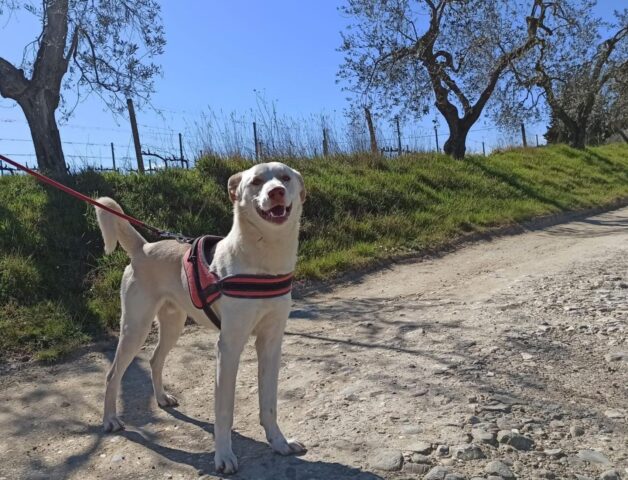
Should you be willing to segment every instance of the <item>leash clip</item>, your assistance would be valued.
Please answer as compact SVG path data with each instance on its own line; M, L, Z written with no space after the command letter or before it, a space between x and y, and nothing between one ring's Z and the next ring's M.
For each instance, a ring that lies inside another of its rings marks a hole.
M188 237L180 233L176 233L165 231L159 232L159 236L164 239L171 239L175 240L179 243L185 243L189 244L193 243L194 239L195 238Z

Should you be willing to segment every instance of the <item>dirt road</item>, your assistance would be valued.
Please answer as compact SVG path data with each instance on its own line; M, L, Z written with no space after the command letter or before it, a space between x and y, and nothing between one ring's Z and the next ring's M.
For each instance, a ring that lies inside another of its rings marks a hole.
M329 291L297 301L287 329L280 383L280 422L286 434L298 438L310 448L306 456L285 458L270 453L257 420L256 362L252 345L247 346L238 378L234 444L241 471L232 478L269 480L414 478L439 479L628 478L628 274L628 212L627 208L583 220L471 245L437 259L395 265ZM100 427L104 376L115 347L88 352L71 361L53 366L21 366L0 376L0 479L34 479L213 478L212 410L215 334L191 325L168 358L165 375L166 388L180 400L180 408L159 409L152 396L147 347L123 380L121 404L127 430L120 434L103 434Z

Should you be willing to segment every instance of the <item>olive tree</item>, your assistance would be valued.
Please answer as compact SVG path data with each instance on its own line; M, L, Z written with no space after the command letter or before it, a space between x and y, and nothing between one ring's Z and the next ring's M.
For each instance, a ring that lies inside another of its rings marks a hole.
M10 17L19 13L35 15L41 23L41 30L32 43L26 46L21 63L14 65L0 55L0 95L19 103L29 125L39 168L52 173L63 174L66 170L56 113L61 104L64 114L70 114L76 102L93 92L99 95L108 107L120 111L125 106L124 99L130 96L147 101L153 90L154 77L160 73L160 67L152 62L153 58L163 52L165 41L158 3L154 0L50 0L36 1L0 0L0 19L4 14Z
M480 117L499 81L510 72L511 63L538 47L542 37L552 33L545 23L556 2L536 0L348 0L342 11L353 21L342 35L343 41L340 49L344 54L344 61L339 72L339 78L345 82L348 90L377 98L383 111L420 116L428 113L432 102L445 119L449 128L449 135L443 150L456 158L463 158L466 150L466 138L470 129Z
M556 20L552 35L540 39L539 46L529 55L514 61L511 66L512 76L497 89L493 113L497 122L505 126L512 126L525 119L533 118L537 120L549 117L550 125L546 136L549 142L566 142L576 148L584 148L587 143L597 141L608 135L611 129L619 129L621 125L626 125L626 114L622 107L626 101L626 79L628 71L628 12L616 12L616 22L608 23L593 14L594 1L580 2L579 8L559 2L553 15Z
M534 73L523 85L536 87L540 89L549 107L552 117L557 120L567 132L567 141L575 148L583 149L588 140L592 123L599 123L604 120L599 115L610 115L613 111L622 116L621 110L613 109L612 99L614 93L625 96L625 83L620 80L622 73L628 69L628 57L625 52L628 41L628 15L619 16L620 23L614 26L614 31L606 38L601 40L596 30L591 34L590 25L579 25L578 31L572 36L572 56L567 61L557 51L556 42L548 41L543 43L534 66ZM576 44L578 48L577 53L573 49ZM599 38L591 39L592 34Z

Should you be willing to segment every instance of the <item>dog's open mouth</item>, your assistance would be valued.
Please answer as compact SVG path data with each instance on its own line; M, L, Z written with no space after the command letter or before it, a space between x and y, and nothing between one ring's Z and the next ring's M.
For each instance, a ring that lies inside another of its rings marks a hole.
M282 205L277 205L265 211L261 209L257 208L258 214L264 219L272 223L281 224L285 222L289 217L293 205L288 206Z

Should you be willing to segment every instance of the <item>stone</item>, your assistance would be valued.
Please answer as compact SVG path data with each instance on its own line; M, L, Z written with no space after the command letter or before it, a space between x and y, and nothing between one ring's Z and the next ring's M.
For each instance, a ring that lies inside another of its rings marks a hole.
M573 455L569 455L571 456L566 457L566 463L570 466L576 469L580 470L584 468L586 464L585 463L582 459L577 456Z
M585 431L583 427L579 425L572 425L570 428L570 433L573 438L578 437L584 435Z
M577 455L578 458L584 461L597 464L608 466L612 465L611 461L602 453L594 450L580 450Z
M618 362L628 362L628 352L611 352L613 353L609 353L604 356L605 360L609 363Z
M405 434L416 434L420 433L421 429L418 425L404 425L402 428L402 432Z
M388 449L383 449L376 452L373 457L371 464L375 469L386 471L397 471L401 470L403 463L403 457L400 451L396 450Z
M497 437L498 442L504 444L509 445L518 450L525 451L530 451L534 446L534 441L530 438L515 432L502 430L498 432Z
M438 466L431 469L424 478L423 480L444 480L446 476L450 473L450 469L446 467Z
M439 457L444 457L449 455L449 447L446 445L438 445L438 446L436 449L436 455L441 456Z
M508 430L519 429L524 426L519 422L507 417L501 417L496 420L497 427L501 430Z
M607 418L614 419L622 419L626 416L625 412L617 409L609 409L604 412L604 414Z
M495 434L487 431L481 428L472 428L471 433L473 440L479 443L493 445L497 445L497 442Z
M430 465L415 463L406 463L403 467L403 472L411 473L416 474L421 474L421 475L425 474L429 471L431 467Z
M444 480L466 480L466 477L459 474L453 473L446 475L446 476Z
M565 455L564 454L563 450L559 448L554 448L556 449L545 449L544 452L548 457L555 458L560 458Z
M466 423L468 424L475 425L479 423L480 423L481 420L476 416L475 415L471 415L466 419Z
M621 480L620 474L615 470L609 470L604 472L600 475L599 480Z
M560 420L552 420L549 425L551 429L555 429L554 430L563 428L565 427L565 423Z
M508 465L500 461L492 461L487 464L485 468L485 472L490 475L497 475L507 480L514 479L516 478Z
M556 475L552 472L547 470L540 470L537 472L537 476L540 478L545 479L552 480L556 479Z
M473 460L487 458L479 446L474 444L468 444L466 445L461 445L454 447L453 452L453 456L457 459L468 461L469 460Z
M410 456L410 461L413 463L430 464L431 462L430 458L427 456L422 454L414 453Z
M480 411L510 413L511 409L511 405L510 405L503 403L495 403L497 404L485 405L480 407Z
M588 476L577 474L575 474L576 480L594 480L594 479Z
M415 442L408 447L408 450L414 452L425 455L428 455L432 450L432 446L430 443L424 442Z

